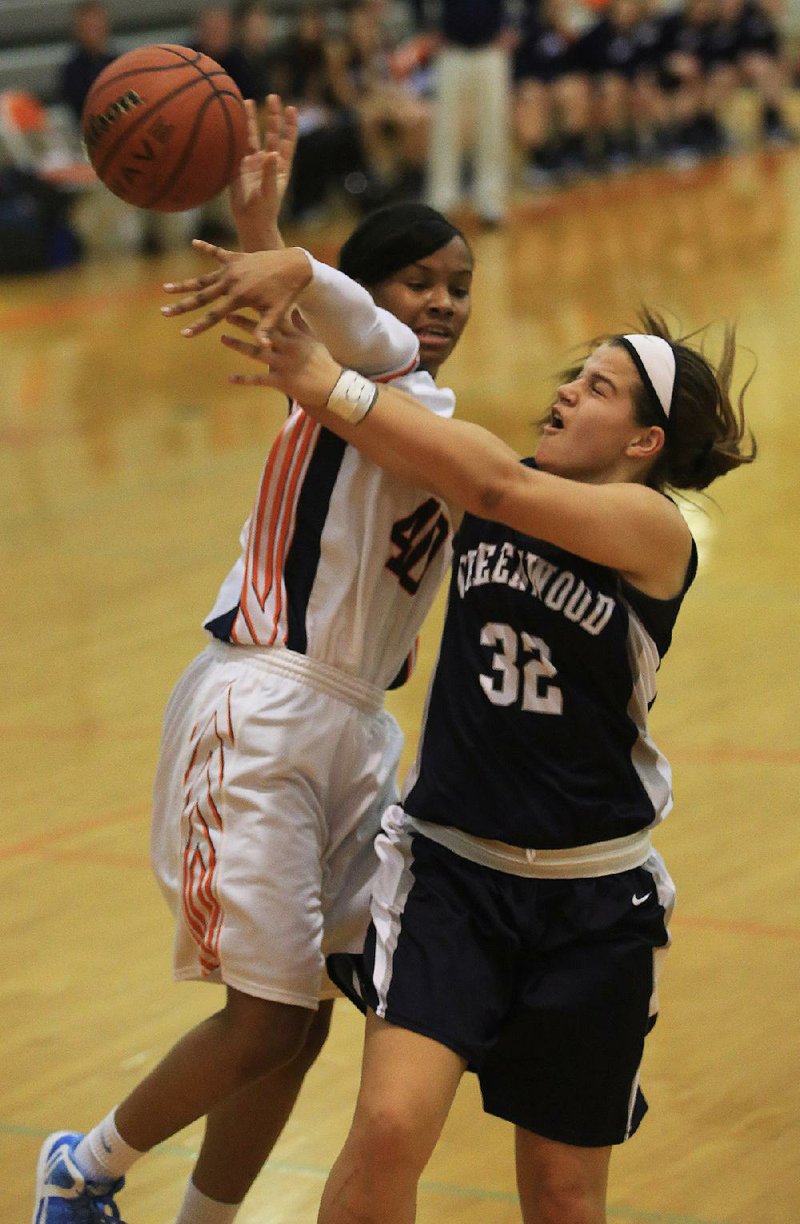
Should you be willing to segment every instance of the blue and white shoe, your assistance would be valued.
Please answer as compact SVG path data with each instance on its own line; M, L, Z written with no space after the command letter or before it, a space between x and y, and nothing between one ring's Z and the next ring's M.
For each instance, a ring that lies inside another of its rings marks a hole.
M104 1224L109 1221L123 1224L113 1197L124 1186L124 1177L110 1185L87 1182L74 1160L74 1150L83 1137L80 1133L63 1131L49 1135L41 1149L37 1166L36 1203L31 1224Z

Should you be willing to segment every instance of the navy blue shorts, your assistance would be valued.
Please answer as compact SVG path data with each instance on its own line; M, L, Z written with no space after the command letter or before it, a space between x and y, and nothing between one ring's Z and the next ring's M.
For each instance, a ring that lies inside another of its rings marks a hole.
M665 918L675 896L672 884L657 854L642 868L593 879L547 880L520 878L468 861L422 836L398 829L380 834L376 844L380 861L366 946L362 956L338 955L327 959L332 980L363 1010L370 1009L394 1024L432 1038L464 1057L478 1076L486 1111L545 1137L578 1146L605 1146L622 1142L634 1132L648 1107L638 1083L645 1038L656 1017L655 960L669 942Z

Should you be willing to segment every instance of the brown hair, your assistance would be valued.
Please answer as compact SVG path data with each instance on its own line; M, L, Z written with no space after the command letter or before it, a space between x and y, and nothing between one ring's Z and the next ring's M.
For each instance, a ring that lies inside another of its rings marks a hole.
M663 448L648 475L647 484L657 489L703 490L720 476L755 459L758 447L744 415L744 395L752 378L751 373L734 401L731 396L731 384L736 350L735 327L725 324L721 355L714 365L704 352L702 338L699 347L687 343L707 329L675 337L663 316L645 307L639 313L637 331L665 339L673 348L676 365L676 388ZM640 384L634 394L635 420L640 425L664 424L644 386ZM616 335L598 337L590 346L590 352L601 343L620 343ZM574 375L580 369L578 365L567 373Z

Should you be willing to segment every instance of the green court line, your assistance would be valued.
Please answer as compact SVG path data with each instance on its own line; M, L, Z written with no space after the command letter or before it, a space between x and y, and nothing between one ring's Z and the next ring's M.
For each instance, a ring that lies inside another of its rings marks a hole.
M420 1183L420 1192L454 1198L511 1203L518 1201L515 1192L429 1181L423 1179ZM724 1221L715 1221L698 1217L648 1211L630 1207L609 1205L608 1214L610 1220L628 1221L632 1224L724 1224ZM280 1160L270 1160L265 1172L279 1175L304 1177L322 1182L327 1178L329 1170L320 1166L299 1164ZM198 1153L196 1148L169 1141L156 1147L151 1154L193 1161ZM23 1136L44 1139L48 1132L38 1128L0 1122L0 1134Z

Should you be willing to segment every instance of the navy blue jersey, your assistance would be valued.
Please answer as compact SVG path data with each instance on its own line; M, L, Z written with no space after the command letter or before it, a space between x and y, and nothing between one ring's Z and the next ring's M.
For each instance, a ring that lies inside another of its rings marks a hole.
M551 83L570 71L573 67L571 52L573 42L564 31L557 27L531 17L526 25L522 39L515 53L513 61L513 76L516 81L530 79Z
M471 0L466 4L461 0L413 0L413 5L419 26L431 28L438 28L449 43L468 48L482 47L490 44L509 23L506 0Z
M625 29L617 27L609 18L601 18L578 38L573 52L576 65L583 70L595 74L611 73L631 78L641 69L643 61L643 49L638 39L636 26Z
M708 21L701 22L688 19L682 10L665 14L662 24L662 52L664 56L678 53L695 57L704 63L709 57L708 41L712 23Z
M771 56L777 55L779 51L779 40L776 26L767 12L758 4L746 3L738 15L730 20L714 22L710 27L707 40L711 62L734 63L747 54L758 52Z
M466 515L457 536L446 618L437 666L429 693L421 743L403 807L414 817L513 845L543 849L564 848L625 836L654 825L671 807L671 778L668 764L647 734L647 714L655 698L656 671L669 646L678 609L697 569L694 544L683 592L673 600L656 600L634 590L614 571L499 524Z

